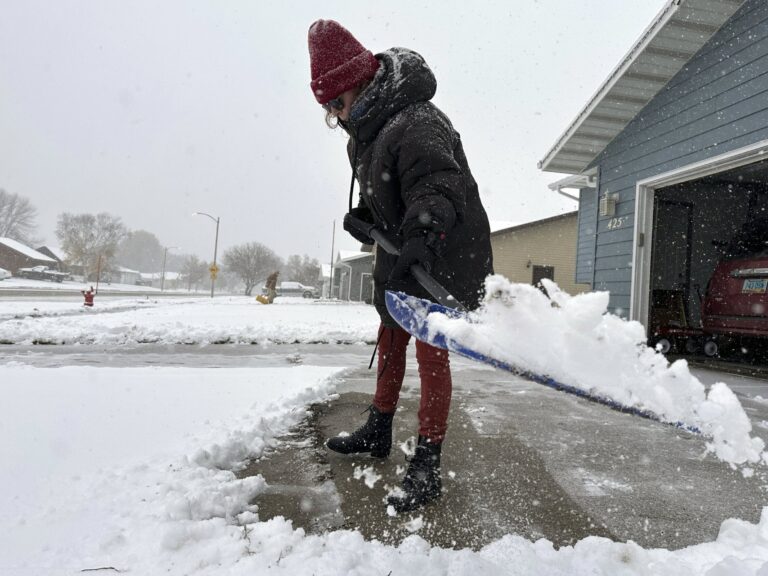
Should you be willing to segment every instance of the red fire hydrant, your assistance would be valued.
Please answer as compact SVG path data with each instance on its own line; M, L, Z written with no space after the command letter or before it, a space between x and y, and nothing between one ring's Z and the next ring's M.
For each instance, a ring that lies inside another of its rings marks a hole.
M86 291L85 290L81 291L84 297L84 306L93 307L94 303L94 297L97 293L91 285L90 290Z

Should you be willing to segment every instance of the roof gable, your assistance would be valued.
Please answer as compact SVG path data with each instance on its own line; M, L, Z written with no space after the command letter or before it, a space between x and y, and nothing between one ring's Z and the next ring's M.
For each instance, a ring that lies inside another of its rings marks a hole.
M605 148L666 85L743 4L745 0L670 0L629 51L538 165L544 171L578 174L585 170L589 165Z
M38 252L49 255L60 262L63 262L67 259L64 253L59 247L50 245L44 245L37 248Z

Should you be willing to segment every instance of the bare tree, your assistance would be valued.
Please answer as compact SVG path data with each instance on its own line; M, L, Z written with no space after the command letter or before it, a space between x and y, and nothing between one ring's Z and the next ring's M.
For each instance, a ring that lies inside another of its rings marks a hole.
M205 279L208 273L208 269L209 265L205 262L200 260L197 256L191 255L186 258L181 268L181 274L188 286L188 291L191 291L194 284L197 289L197 284L201 281Z
M286 280L296 281L306 285L314 285L317 283L320 271L320 265L318 259L311 259L306 254L302 257L296 255L292 255L288 258L283 275Z
M0 189L0 237L7 237L29 245L36 244L38 240L33 237L36 226L35 220L37 216L37 211L27 198Z
M230 272L235 273L245 283L245 294L250 296L254 286L263 279L271 272L280 268L282 264L281 259L269 248L257 242L253 242L233 247L226 251L223 258L223 262Z
M99 259L103 269L108 269L117 251L120 241L128 234L120 218L106 213L73 215L68 213L61 213L58 218L56 233L62 248L67 255L71 263L82 266L84 275L91 280L95 279Z
M157 237L152 233L142 230L138 230L129 232L122 241L119 246L116 258L121 265L136 270L144 272L161 272L164 249Z

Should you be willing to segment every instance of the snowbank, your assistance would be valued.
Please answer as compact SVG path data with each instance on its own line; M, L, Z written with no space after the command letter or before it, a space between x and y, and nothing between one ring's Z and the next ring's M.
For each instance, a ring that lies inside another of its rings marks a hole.
M8 313L0 313L0 344L78 344L95 345L154 344L192 344L341 343L350 344L375 342L379 319L374 307L355 303L322 302L293 298L277 299L274 304L265 306L248 297L224 297L213 299L182 299L164 300L140 299L98 303L92 310L75 303L15 302ZM62 323L61 316L68 316ZM4 304L2 312L8 309Z
M708 446L720 459L733 465L765 463L768 459L763 440L750 435L751 424L739 401L725 383L717 383L707 392L703 384L691 374L685 360L679 360L670 365L664 356L647 346L644 327L639 322L630 322L607 312L608 292L594 292L571 296L560 290L554 282L542 280L550 297L531 285L511 283L497 274L486 279L486 298L481 308L467 319L453 319L441 314L430 315L430 328L439 331L479 352L537 374L546 375L558 381L616 401L624 405L652 411L670 423L682 422L699 429L712 440Z

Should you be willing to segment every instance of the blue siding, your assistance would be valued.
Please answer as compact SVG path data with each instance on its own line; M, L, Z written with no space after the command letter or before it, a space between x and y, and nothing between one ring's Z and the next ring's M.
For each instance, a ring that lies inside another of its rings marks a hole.
M598 217L595 257L592 282L594 290L611 290L611 309L628 311L631 284L635 190L638 181L760 141L768 139L768 3L764 0L747 0L740 9L606 148L592 165L599 167L598 197L608 193L619 193L615 218L626 218L617 228L615 219L609 230L610 217ZM584 203L585 211L592 209ZM587 232L579 228L580 235Z

